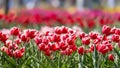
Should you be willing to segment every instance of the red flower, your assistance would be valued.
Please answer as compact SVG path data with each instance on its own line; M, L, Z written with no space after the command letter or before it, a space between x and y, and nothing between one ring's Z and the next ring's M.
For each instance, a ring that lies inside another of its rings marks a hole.
M9 37L5 34L1 34L0 40L4 43L5 43L5 42Z
M20 34L20 29L16 27L14 27L10 29L10 34L16 36Z
M56 44L54 43L52 44L50 49L53 51L55 51L59 50L59 46Z
M85 50L84 50L83 46L80 46L78 49L78 53L82 55L83 55Z
M101 26L105 25L105 19L104 18L100 18L99 23Z
M16 38L14 41L15 43L19 45L21 43L21 39L20 38Z
M97 39L94 39L93 43L95 44L100 43L101 40Z
M64 26L62 28L61 26L62 33L67 33L68 32L68 28Z
M6 52L6 54L10 56L11 58L13 55L12 50L11 49L7 49Z
M111 33L114 34L115 34L115 33L117 29L118 28L113 27L111 30Z
M116 29L115 32L115 34L120 35L120 29Z
M82 38L82 44L87 45L91 44L90 43L90 38L88 37L84 37L86 38Z
M76 19L80 27L84 28L85 25L84 24L82 20L82 19L77 17Z
M56 42L60 42L60 40L61 40L59 35L53 35L52 38L53 41Z
M71 45L69 46L71 50L72 49L74 51L76 51L77 48L76 45Z
M102 33L106 35L112 34L111 33L111 28L108 26L104 25L102 28Z
M109 51L108 47L104 44L100 44L100 46L99 44L97 48L100 53L105 54Z
M36 36L34 39L36 44L38 45L38 44L42 43L42 38L40 38Z
M112 37L112 41L117 42L119 42L120 40L120 39L119 35L113 34Z
M15 50L13 53L14 57L19 58L21 58L24 54L25 53L20 50Z
M61 34L62 32L61 28L57 27L55 29L55 33L57 34Z
M25 35L27 34L22 34L18 37L22 40L20 41L27 42L31 39Z
M79 36L80 38L81 39L88 36L88 35L83 32L81 32Z
M2 46L1 49L2 52L6 52L8 48L4 46Z
M45 37L43 37L42 40L43 43L47 45L49 42L49 40Z
M98 34L94 32L90 32L89 35L91 39L96 39L98 35Z
M96 25L95 24L94 20L89 20L88 19L87 24L89 28L92 28Z
M68 38L66 39L68 40L66 40L69 45L74 45L74 39Z
M18 49L18 45L14 43L9 43L11 44L7 47L10 49L14 50Z
M45 53L45 55L50 56L51 55L51 51L50 50L46 50Z
M114 55L113 54L109 54L108 57L108 58L110 61L114 61Z
M35 36L36 30L31 30L29 29L25 31L27 37L30 37L28 38L33 39Z
M111 50L112 52L113 48L112 44L106 44L110 52Z
M25 47L23 47L21 48L20 49L21 52L25 52Z
M45 50L45 45L46 44L42 43L38 45L39 50Z
M90 47L89 51L92 52L94 51L94 45L93 43Z
M68 56L72 54L73 50L68 48L66 50L66 55L68 55Z
M61 50L64 50L69 46L64 43L65 42L60 42L59 45Z

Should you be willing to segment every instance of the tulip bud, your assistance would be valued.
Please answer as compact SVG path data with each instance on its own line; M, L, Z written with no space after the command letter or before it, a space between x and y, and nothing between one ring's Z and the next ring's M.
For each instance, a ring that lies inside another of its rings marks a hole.
M108 58L110 61L114 61L114 55L113 54L109 54L108 57Z
M78 49L78 53L82 55L84 54L84 50L83 46L80 46Z

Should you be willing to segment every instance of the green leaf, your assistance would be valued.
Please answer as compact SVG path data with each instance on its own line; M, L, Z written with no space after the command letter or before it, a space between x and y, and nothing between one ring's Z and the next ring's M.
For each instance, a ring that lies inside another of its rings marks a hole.
M3 52L4 58L9 65L11 65L11 67L16 67L16 63L15 59L14 59L11 57L7 55Z
M118 51L115 47L114 50L119 57L120 60L120 56L119 49Z
M47 61L48 61L52 68L57 68L56 64L51 60L50 61L49 57L46 56Z
M79 38L78 37L75 41L75 43L78 47L82 45L81 39Z
M97 60L98 62L98 54L96 49L96 45L94 45L94 49L93 56L93 62L94 68L99 68L97 62L98 64Z

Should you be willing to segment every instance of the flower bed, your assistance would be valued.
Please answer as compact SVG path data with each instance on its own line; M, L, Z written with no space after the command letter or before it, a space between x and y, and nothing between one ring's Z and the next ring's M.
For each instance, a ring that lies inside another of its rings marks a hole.
M102 30L101 33L99 33L92 31L88 33L86 33L82 31L78 31L64 26L58 27L54 27L49 30L42 32L44 31L41 31L33 29L23 29L15 27L11 28L6 34L2 32L0 32L0 39L1 43L0 48L1 46L0 56L1 54L0 61L0 67L7 68L16 68L14 67L21 68L30 68L28 67L37 68L80 68L119 68L120 64L120 52L119 54L120 46L120 29L114 27L112 28L109 26L104 25L101 30Z

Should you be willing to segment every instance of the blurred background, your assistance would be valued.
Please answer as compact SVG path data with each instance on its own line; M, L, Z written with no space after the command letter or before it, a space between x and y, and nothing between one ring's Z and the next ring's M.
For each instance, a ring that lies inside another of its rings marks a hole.
M63 25L71 27L74 25L77 26L81 27L83 31L88 32L94 29L94 28L100 31L99 29L104 25L109 25L113 26L120 27L120 0L0 0L0 29L5 28L10 28L14 26L22 27L23 28L31 28L40 29L40 27L45 25L50 26L61 26Z
M91 10L95 9L102 10L108 12L120 12L120 0L0 0L0 12L3 13L6 11L7 12L9 11L7 10L17 12L21 10L22 9L29 9L38 8L51 9L49 10L58 9L67 10L71 12L73 12L77 10L83 11L87 9Z

